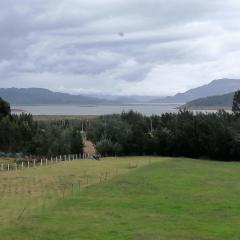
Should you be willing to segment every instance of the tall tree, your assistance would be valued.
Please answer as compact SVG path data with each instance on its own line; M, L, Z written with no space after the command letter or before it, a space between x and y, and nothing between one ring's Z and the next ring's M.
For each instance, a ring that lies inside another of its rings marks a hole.
M236 114L240 114L240 90L236 91L234 95L233 102L232 111Z
M0 97L0 118L10 115L11 112L9 103L4 100Z

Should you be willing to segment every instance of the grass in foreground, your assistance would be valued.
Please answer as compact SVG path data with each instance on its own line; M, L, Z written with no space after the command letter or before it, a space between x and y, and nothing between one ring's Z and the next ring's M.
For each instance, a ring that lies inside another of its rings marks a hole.
M7 225L0 225L0 238L5 240L12 239L16 240L29 239L72 239L104 240L113 239L152 239L171 240L176 239L180 240L195 239L239 239L240 233L239 225L240 221L240 176L239 172L240 167L239 163L227 163L185 159L162 159L162 160L141 168L136 169L128 174L118 176L111 180L90 186L65 198L60 198L51 205L34 209L22 216L20 220L13 220ZM131 158L117 160L126 164ZM143 158L138 159L143 161L148 162ZM62 175L63 171L57 174Z
M84 160L68 161L46 166L27 169L7 172L0 172L0 228L21 217L21 213L24 212L24 216L28 216L34 209L41 209L46 208L55 204L55 202L74 194L87 186L103 182L119 175L125 174L134 169L159 160L156 158L124 158L120 159L114 158L109 158L102 161ZM8 159L2 159L2 161L11 161Z

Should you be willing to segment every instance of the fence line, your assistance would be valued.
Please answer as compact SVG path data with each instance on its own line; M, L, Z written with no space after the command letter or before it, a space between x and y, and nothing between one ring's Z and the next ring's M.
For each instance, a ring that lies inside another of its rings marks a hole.
M44 158L38 159L34 158L30 160L25 160L19 161L12 163L1 163L0 166L0 172L5 171L13 171L22 170L25 168L40 167L47 166L51 164L55 164L60 162L69 161L79 160L86 159L93 159L93 156L89 154L84 153L82 154L71 154L55 156L56 157Z

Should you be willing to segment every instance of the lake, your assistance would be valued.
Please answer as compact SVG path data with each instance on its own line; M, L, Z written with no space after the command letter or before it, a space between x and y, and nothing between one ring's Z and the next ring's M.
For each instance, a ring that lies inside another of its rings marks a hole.
M149 116L153 114L158 115L168 112L178 112L177 108L181 104L128 104L126 105L30 105L22 106L20 105L16 106L12 106L12 113L19 113L23 112L30 113L33 115L101 115L108 114L121 113L122 111L126 111L133 110L143 114Z

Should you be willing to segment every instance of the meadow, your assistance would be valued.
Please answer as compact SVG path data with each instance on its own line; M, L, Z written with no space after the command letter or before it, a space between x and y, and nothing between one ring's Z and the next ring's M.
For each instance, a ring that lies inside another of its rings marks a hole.
M86 160L67 162L47 166L15 171L0 173L0 192L1 196L0 203L0 239L7 240L12 239L16 240L31 239L58 239L62 240L73 239L100 239L142 239L146 240L159 239L163 240L214 239L239 239L240 233L239 225L240 221L240 167L239 163L229 162L219 162L180 158L128 157L124 158L107 158L99 161Z

